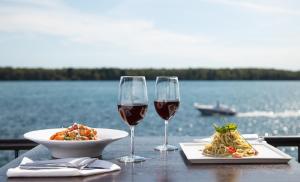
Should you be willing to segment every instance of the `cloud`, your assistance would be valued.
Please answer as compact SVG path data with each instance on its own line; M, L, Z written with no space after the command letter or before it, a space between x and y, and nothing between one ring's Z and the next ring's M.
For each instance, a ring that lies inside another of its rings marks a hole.
M256 1L242 0L208 0L207 2L222 4L226 5L239 7L252 10L259 12L266 13L278 14L291 15L300 15L300 10L295 10L287 8L279 7L280 6L266 5L265 5L260 2L266 2L264 1L257 1L260 3L254 2Z
M166 31L158 29L153 23L142 20L121 20L103 16L82 13L73 9L67 8L59 1L59 3L55 4L53 2L40 4L40 1L29 0L27 5L32 4L39 5L43 5L43 9L37 8L34 6L22 6L2 5L0 8L0 31L13 32L31 32L59 36L78 43L94 43L111 44L117 46L122 46L135 51L154 52L156 49L159 54L164 49L168 49L179 44L181 47L188 46L192 46L201 43L209 42L209 38L198 36L193 36Z
M60 0L50 0L46 1L34 0L13 0L11 1L5 0L0 3L0 32L5 32L37 34L55 36L67 41L78 44L85 44L102 47L107 47L115 53L126 52L126 59L140 58L138 60L149 60L149 56L155 61L146 64L154 67L158 65L164 65L168 64L172 67L213 65L217 66L245 66L249 65L262 66L266 66L279 65L286 60L293 66L300 58L299 47L280 47L274 48L270 47L248 46L247 45L237 46L232 45L227 46L220 40L214 37L201 35L191 35L169 31L159 28L152 22L141 19L123 19L100 15L85 13L69 7ZM222 0L213 0L216 2L225 3L254 9L259 11L286 12L282 10L274 9L242 2ZM166 64L160 63L165 60ZM178 62L173 64L173 60ZM184 61L185 63L179 62Z
M43 8L41 7L48 8L59 8L63 7L66 8L62 0L29 0L2 0L2 4L9 4L15 6L31 6L38 7Z

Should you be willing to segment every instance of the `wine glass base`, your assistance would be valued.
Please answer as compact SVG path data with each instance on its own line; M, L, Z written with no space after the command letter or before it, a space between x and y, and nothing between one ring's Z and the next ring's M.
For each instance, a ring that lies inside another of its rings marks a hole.
M178 150L178 147L170 145L161 145L154 148L156 151L173 151Z
M119 163L120 162L127 163L134 163L143 162L147 159L146 158L139 156L133 155L135 156L125 156L118 158Z

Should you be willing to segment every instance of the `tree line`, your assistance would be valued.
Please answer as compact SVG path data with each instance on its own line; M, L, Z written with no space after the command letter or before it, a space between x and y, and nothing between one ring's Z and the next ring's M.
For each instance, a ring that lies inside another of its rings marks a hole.
M209 69L201 68L179 69L127 69L111 68L79 69L71 68L55 69L33 68L20 68L4 67L0 67L0 80L119 80L120 76L125 75L129 75L133 76L138 75L144 75L148 79L155 79L157 75L174 76L178 76L182 80L300 80L300 71L294 71L271 69L242 68L236 69Z

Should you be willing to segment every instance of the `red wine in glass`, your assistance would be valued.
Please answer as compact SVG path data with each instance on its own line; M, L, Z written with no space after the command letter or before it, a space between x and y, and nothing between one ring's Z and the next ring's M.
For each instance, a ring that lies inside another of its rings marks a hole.
M160 76L156 78L155 91L155 98L154 105L155 109L158 114L165 122L165 134L164 141L163 145L158 145L160 146L155 147L155 150L162 151L173 151L179 149L175 146L171 145L168 144L168 123L170 119L174 116L179 107L180 100L179 85L178 78L174 76L169 77L167 76Z
M118 101L117 105L118 111L123 121L129 126L130 130L130 154L126 156L120 157L118 160L125 163L130 162L130 163L135 162L142 162L147 160L143 157L135 155L134 148L134 134L135 126L141 122L145 116L146 112L147 112L148 100L146 80L144 76L122 76L120 79L119 88Z
M154 104L156 111L161 118L165 120L169 120L176 112L179 106L179 103L181 103L177 100L173 100L175 101L154 101Z
M118 110L122 118L128 125L133 126L137 125L144 117L147 111L147 105L145 104L136 104L134 105L118 105Z

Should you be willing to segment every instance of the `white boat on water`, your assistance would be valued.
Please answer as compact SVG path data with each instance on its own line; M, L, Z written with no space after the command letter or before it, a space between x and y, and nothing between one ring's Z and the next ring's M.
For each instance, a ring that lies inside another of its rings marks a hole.
M217 102L217 104L215 106L211 105L203 105L198 103L194 103L194 107L202 113L202 115L206 116L217 115L227 115L231 116L236 114L237 112L236 113L235 109L231 108L228 106L219 104L219 102Z

